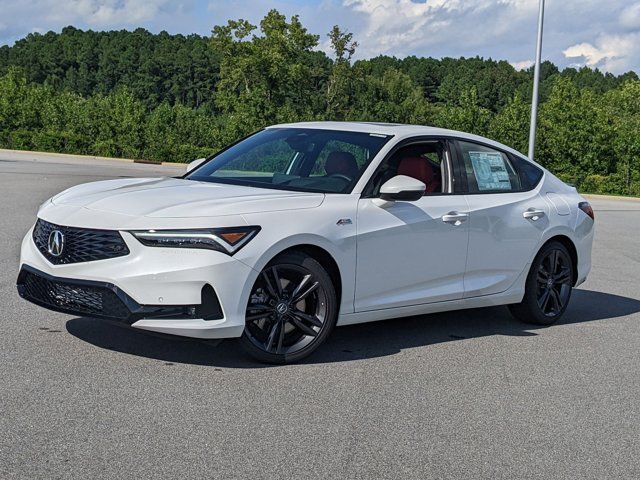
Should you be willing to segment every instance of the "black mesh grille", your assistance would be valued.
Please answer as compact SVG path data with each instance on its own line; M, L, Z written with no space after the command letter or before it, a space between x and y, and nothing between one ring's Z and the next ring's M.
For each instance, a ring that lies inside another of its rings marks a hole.
M33 240L39 251L53 264L66 264L92 261L124 256L130 253L127 246L119 232L106 230L85 229L55 225L40 219L38 219L33 231ZM50 253L48 247L49 238L54 230L58 230L63 234L64 240L62 252L59 256L55 256Z
M127 318L131 313L115 293L107 288L77 284L70 282L53 281L24 270L20 280L23 296L30 300L50 308L80 314L118 319Z

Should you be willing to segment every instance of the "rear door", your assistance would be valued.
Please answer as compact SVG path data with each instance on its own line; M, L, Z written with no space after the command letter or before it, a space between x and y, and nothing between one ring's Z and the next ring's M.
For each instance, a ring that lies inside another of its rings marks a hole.
M465 298L499 293L509 289L527 266L541 240L543 233L549 224L549 207L519 167L520 162L537 169L533 164L492 147L475 142L458 140L456 150L466 181L466 198L469 210L469 245L464 282Z

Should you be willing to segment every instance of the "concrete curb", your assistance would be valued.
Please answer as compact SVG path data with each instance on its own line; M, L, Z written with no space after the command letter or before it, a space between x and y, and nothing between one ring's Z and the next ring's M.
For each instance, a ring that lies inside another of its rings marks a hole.
M580 194L584 197L588 199L590 198L604 200L630 201L640 202L640 198L636 197L617 196L613 195L591 194Z
M182 166L186 168L186 167L188 164L187 163L175 162L162 162L162 163L158 165L167 166Z
M91 160L117 161L121 162L130 163L145 164L161 166L183 166L186 168L187 163L173 162L151 162L146 160L122 158L97 156L74 154L61 153L41 151L16 150L10 149L0 149L0 153L6 153L22 155L47 155L57 157L62 157Z
M39 151L18 150L6 149L0 149L0 153L6 152L7 153L28 155L32 154L37 155L47 155L59 157L70 157L80 159L102 160L111 161L118 161L130 163L136 162L133 159L119 158L96 156L73 154Z

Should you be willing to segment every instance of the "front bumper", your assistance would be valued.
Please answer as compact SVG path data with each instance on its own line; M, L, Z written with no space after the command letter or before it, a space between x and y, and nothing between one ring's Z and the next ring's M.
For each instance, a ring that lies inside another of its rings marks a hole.
M202 302L197 305L141 305L119 288L111 283L82 280L75 280L52 276L24 264L19 274L17 282L18 293L23 298L33 303L48 309L64 313L116 320L131 325L141 319L188 319L201 318L205 320L218 320L223 318L221 307L213 289L205 286L202 291Z
M117 320L141 329L196 338L219 338L236 337L242 334L249 287L257 276L250 267L220 252L200 250L145 247L125 231L122 235L130 251L129 255L117 258L64 265L53 265L36 248L29 230L23 241L21 253L21 269L18 280L18 291L22 297L45 308L70 314Z

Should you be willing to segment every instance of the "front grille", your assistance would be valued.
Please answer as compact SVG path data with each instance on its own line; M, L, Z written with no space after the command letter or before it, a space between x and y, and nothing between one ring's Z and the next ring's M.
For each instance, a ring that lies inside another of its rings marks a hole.
M23 265L17 279L16 286L21 297L44 308L65 313L118 320L130 325L141 318L158 319L164 318L177 319L186 319L201 318L207 320L222 319L223 315L216 293L210 285L205 285L201 291L202 303L194 305L141 305L118 287L109 283L86 280L71 279L51 276L28 265Z
M107 288L70 282L54 281L27 271L23 270L19 282L21 293L24 297L42 306L56 310L82 315L97 316L118 319L124 319L129 317L131 312L123 303L113 291Z
M38 219L33 231L33 240L39 251L53 264L67 264L100 260L128 255L129 251L119 231L86 229L57 225ZM62 250L59 256L53 255L49 250L49 238L54 230L60 231L63 236Z

